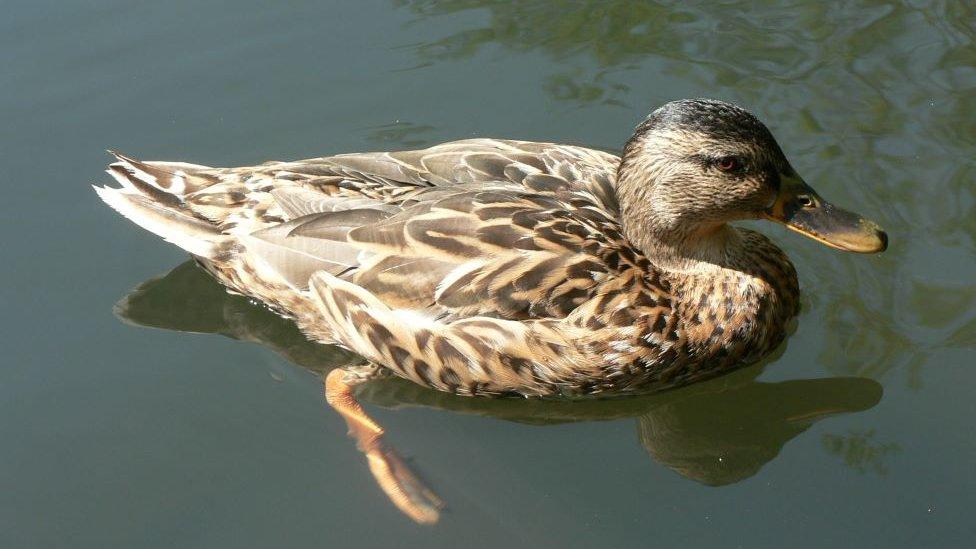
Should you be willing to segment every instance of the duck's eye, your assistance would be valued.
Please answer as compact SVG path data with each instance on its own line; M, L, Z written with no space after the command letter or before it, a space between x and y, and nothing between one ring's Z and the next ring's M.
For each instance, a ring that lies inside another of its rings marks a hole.
M744 167L744 164L740 158L735 156L726 156L718 159L715 164L718 169L724 172L734 173L742 171Z

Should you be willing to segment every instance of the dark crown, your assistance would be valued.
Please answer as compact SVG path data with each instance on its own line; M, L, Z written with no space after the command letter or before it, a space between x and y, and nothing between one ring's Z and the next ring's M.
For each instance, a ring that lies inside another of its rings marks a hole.
M748 111L730 103L709 99L686 99L667 103L650 114L638 127L636 133L640 134L656 130L669 129L698 132L717 138L730 140L747 141L764 144L775 141L767 128L761 121Z

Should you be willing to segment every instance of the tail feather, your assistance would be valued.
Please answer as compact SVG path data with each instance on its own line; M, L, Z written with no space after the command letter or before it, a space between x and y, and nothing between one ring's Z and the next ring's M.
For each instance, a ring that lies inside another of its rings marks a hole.
M145 195L160 203L175 207L180 207L182 203L181 199L175 195L169 193L162 190L158 187L147 182L145 178L139 177L137 173L128 170L122 165L118 163L109 166L109 168L105 171L126 189Z
M194 255L205 258L213 258L226 238L215 226L171 207L159 204L146 196L122 189L95 186L94 189L101 199L118 212L138 225L160 236Z
M213 224L196 216L184 203L182 196L187 190L189 181L200 188L213 182L197 173L191 174L188 170L208 168L186 164L142 162L113 151L109 151L119 160L109 166L108 172L123 188L93 187L100 198L118 212L138 225L158 235L198 257L213 258L221 245L227 241L227 237Z
M175 162L147 162L134 159L114 150L107 151L117 158L118 162L112 164L109 168L126 170L135 178L164 192L181 197L187 194L198 191L219 181L216 177L204 172L213 169L206 166Z

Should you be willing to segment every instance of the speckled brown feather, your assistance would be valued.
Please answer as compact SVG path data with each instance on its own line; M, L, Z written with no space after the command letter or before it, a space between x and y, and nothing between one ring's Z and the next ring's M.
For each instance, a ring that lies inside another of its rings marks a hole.
M293 318L312 339L344 346L416 383L459 394L546 396L636 392L693 381L766 353L783 339L785 320L796 313L796 275L783 254L758 233L739 230L741 254L697 277L661 270L624 236L617 186L618 157L592 149L552 144L482 139L448 143L420 151L355 154L235 169L179 168L182 191L171 208L212 224L220 234L208 240L214 250L198 260L231 289L250 296ZM124 157L112 168L157 189L175 164L141 163Z

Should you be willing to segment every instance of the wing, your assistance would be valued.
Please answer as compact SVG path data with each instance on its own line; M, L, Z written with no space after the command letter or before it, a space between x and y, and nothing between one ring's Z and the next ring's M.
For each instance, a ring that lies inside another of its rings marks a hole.
M510 182L458 184L447 188L429 187L396 204L377 200L347 210L307 213L310 204L301 201L309 195L279 191L274 194L286 211L306 214L280 225L257 232L243 241L249 250L293 285L304 290L312 273L322 270L365 289L391 308L422 310L437 318L458 318L476 315L512 319L562 319L586 300L611 269L603 259L622 244L617 221L586 191L557 188L555 182L538 180L534 189Z
M342 204L348 200L368 199L388 203L409 205L417 194L424 194L432 188L446 189L453 186L504 183L522 186L527 190L554 189L586 191L602 209L615 214L618 208L613 189L619 157L598 150L558 144L490 139L472 139L441 144L424 150L348 154L290 162L270 162L259 166L198 170L180 180L186 204L198 215L220 225L224 231L238 234L251 232L293 219L294 215L272 191L283 189L300 189L307 193L300 202L312 203L312 210L349 209L363 204ZM314 205L316 194L321 199L332 199L331 204ZM165 163L148 163L146 170L153 164L169 166Z
M349 154L292 162L275 162L251 168L217 169L201 174L201 188L188 184L185 203L197 214L219 224L223 232L237 236L248 254L259 259L293 287L305 290L312 273L322 270L363 287L391 307L426 310L440 316L489 315L514 319L563 317L582 302L606 270L598 256L619 239L618 208L613 190L617 157L594 149L544 143L477 139L443 144L419 151Z

